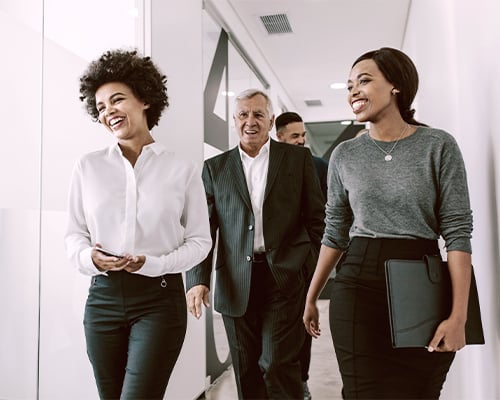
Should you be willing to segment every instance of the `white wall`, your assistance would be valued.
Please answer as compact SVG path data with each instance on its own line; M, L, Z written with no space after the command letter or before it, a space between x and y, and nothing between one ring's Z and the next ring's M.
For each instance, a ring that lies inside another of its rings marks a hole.
M499 317L498 309L499 269L498 201L500 178L497 161L500 157L500 148L497 116L500 109L500 91L498 51L500 47L500 28L496 19L500 10L498 0L478 0L471 2L464 0L419 0L412 2L408 31L403 49L413 58L419 70L421 81L417 105L417 119L446 130L454 135L460 145L466 165L474 219L473 244L473 262L478 283L486 341L485 346L469 346L459 352L449 374L443 390L443 399L476 399L487 400L500 398L499 379L500 352L498 335Z

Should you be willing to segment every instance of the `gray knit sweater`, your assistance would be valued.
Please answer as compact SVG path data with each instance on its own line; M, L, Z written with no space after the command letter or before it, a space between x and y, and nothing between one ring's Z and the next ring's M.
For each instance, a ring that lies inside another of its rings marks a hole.
M326 246L344 250L352 237L427 239L437 239L442 235L447 251L459 250L471 253L472 212L470 206L465 167L460 150L454 138L443 130L419 126L415 133L399 141L391 154L392 161L384 161L385 153L375 145L370 137L366 134L339 144L332 153L329 163L328 182L328 198L326 208L326 227L322 242ZM389 151L395 143L375 141L381 148Z

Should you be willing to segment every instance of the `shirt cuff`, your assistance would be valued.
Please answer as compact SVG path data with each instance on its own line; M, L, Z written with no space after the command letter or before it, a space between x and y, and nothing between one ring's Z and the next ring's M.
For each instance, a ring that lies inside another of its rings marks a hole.
M157 277L162 275L166 272L160 272L163 271L162 264L160 257L151 256L146 254L145 258L145 262L143 266L138 270L132 273L143 275L150 277Z
M92 247L88 247L80 252L79 259L80 257L80 263L81 269L84 274L93 276L96 275L107 275L107 273L98 269L93 262L92 259L91 253L93 248Z

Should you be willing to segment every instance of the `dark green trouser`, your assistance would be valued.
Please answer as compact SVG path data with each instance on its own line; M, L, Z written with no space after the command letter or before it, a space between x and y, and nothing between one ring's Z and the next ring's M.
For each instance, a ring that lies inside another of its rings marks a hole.
M93 277L85 310L84 324L88 355L93 368L100 399L162 399L164 395L169 379L183 344L187 325L187 315L183 281L181 274L174 274L153 278L121 271Z

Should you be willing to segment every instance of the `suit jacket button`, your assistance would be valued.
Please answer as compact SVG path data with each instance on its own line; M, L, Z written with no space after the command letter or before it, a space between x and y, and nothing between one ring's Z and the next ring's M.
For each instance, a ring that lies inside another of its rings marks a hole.
M247 261L252 261L252 257L248 255L247 258L246 256Z
M253 225L249 225L248 228L248 230L252 231L254 228L254 226Z

